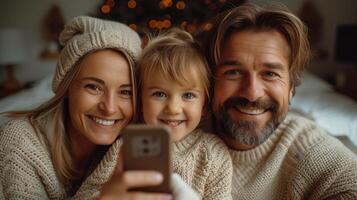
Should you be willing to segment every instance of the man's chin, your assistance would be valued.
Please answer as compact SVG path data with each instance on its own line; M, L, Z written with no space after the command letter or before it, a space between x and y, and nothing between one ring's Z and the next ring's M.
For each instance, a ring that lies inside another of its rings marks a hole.
M270 122L263 127L265 128L260 128L260 127L256 122L252 121L244 121L234 122L230 120L225 120L224 124L224 135L234 140L238 143L246 145L255 146L260 144L264 142L274 131L276 127Z

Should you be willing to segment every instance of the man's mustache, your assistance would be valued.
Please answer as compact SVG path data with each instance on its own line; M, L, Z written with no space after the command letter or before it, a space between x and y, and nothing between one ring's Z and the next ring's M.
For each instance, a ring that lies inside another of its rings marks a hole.
M256 109L260 109L269 110L273 112L277 112L278 108L278 103L275 101L271 99L259 99L255 101L252 102L245 98L239 97L230 97L232 98L228 98L223 104L224 109L226 110L230 108L236 107L245 108Z

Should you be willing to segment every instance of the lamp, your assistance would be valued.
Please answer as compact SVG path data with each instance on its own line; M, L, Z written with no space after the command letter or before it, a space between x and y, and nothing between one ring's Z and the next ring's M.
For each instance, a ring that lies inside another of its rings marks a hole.
M0 65L5 66L6 74L5 80L0 87L1 87L1 93L5 96L13 93L17 91L21 88L20 83L16 80L14 72L14 66L24 61L26 56L24 35L22 31L14 29L2 29L0 32Z

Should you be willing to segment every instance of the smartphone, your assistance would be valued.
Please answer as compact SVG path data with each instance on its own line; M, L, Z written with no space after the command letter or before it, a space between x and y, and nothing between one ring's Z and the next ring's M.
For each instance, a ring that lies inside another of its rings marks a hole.
M171 175L170 157L171 153L170 148L170 136L169 129L162 126L152 125L136 124L134 125L128 125L123 131L123 148L124 170L153 170L158 171L162 173L164 178L163 183L157 186L136 188L132 189L138 191L150 192L167 193L171 193L170 186L170 173Z

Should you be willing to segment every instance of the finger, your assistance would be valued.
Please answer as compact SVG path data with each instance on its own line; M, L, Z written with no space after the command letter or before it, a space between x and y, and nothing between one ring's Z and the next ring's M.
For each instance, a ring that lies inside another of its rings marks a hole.
M152 186L161 184L163 180L163 176L161 173L154 171L136 171L132 170L134 171L127 171L122 174L122 181L126 184L128 188L137 187Z
M136 192L130 192L130 194L128 194L128 199L131 200L173 200L172 195L168 194L160 193L154 193Z

